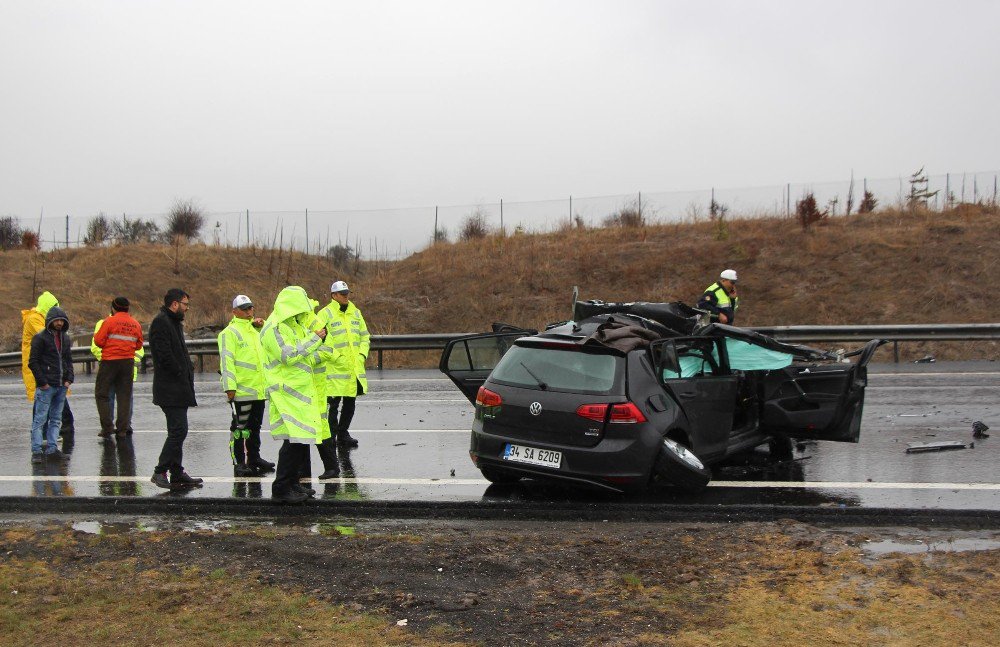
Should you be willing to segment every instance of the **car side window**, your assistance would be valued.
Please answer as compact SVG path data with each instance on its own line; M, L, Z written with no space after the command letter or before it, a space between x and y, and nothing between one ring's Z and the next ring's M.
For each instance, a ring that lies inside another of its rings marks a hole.
M714 341L707 340L686 340L675 342L674 347L680 371L664 368L662 372L662 379L680 379L719 374L718 364L714 350Z

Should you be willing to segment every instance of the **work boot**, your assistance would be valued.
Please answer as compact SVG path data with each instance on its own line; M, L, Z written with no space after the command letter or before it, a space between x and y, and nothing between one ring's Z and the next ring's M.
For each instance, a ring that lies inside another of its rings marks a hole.
M185 472L180 472L179 474L173 475L170 482L172 486L199 486L203 484L203 479L191 477Z
M316 495L316 490L303 484L299 483L295 483L290 487L293 491L302 493L309 497Z
M33 452L31 458L31 464L40 464L44 462L44 456L42 452Z
M262 473L273 472L275 471L275 464L271 462L265 460L259 457L250 460L250 464L254 467L260 470Z
M61 461L65 459L65 454L58 449L55 450L46 454L46 459L50 461Z
M321 480L331 479L336 477L340 475L340 468L335 465L332 468L328 469L318 476L318 479Z
M98 432L98 437L102 439L106 439L110 438L114 435L112 431L107 431L101 430L103 431Z
M239 477L250 477L257 476L257 470L253 467L249 465L239 464L234 466L234 476Z
M167 473L154 473L151 479L151 482L159 487L166 489L170 489L171 485L167 477Z
M306 494L295 490L281 493L272 493L272 500L274 503L287 505L304 503L310 497Z
M351 436L347 429L338 429L337 434L337 443L348 448L356 448L359 444L358 440Z

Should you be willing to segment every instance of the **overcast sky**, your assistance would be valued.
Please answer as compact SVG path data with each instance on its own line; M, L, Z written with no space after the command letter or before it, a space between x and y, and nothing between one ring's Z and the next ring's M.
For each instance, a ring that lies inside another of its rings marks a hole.
M588 2L584 1L400 2L107 1L0 0L0 213L30 221L40 214L161 213L177 198L194 198L208 210L365 209L681 190L845 179L852 169L861 177L895 177L925 165L934 173L1000 169L1000 1L980 1Z

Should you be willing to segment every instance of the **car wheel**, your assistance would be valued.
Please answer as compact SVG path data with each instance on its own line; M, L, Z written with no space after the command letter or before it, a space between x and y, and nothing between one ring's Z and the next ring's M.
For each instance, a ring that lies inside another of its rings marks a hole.
M704 490L711 478L711 472L689 449L669 438L664 438L654 467L656 474L662 479L668 481L686 492L698 493Z
M486 467L480 467L480 471L485 478L492 483L497 484L505 484L514 483L520 480L520 476L512 473L497 469Z

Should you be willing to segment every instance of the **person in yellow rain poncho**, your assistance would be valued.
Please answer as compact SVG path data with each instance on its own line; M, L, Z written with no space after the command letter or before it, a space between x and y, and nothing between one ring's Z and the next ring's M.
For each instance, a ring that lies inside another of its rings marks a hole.
M329 426L324 423L322 408L325 404L325 393L318 388L317 367L323 365L320 347L327 331L318 321L313 311L313 304L303 287L289 285L279 292L270 316L266 319L260 334L263 352L271 437L281 441L275 480L272 485L272 499L278 503L301 503L309 497L307 490L299 481L303 466L308 457L310 444L319 444L330 435Z
M34 376L28 366L31 341L34 336L45 328L45 318L51 308L59 305L58 299L51 292L44 291L38 298L35 306L21 311L23 324L21 349L22 361L22 375L28 401L34 403L36 387ZM68 391L62 414L62 422L59 435L66 438L71 438L74 433L74 418L69 404Z

